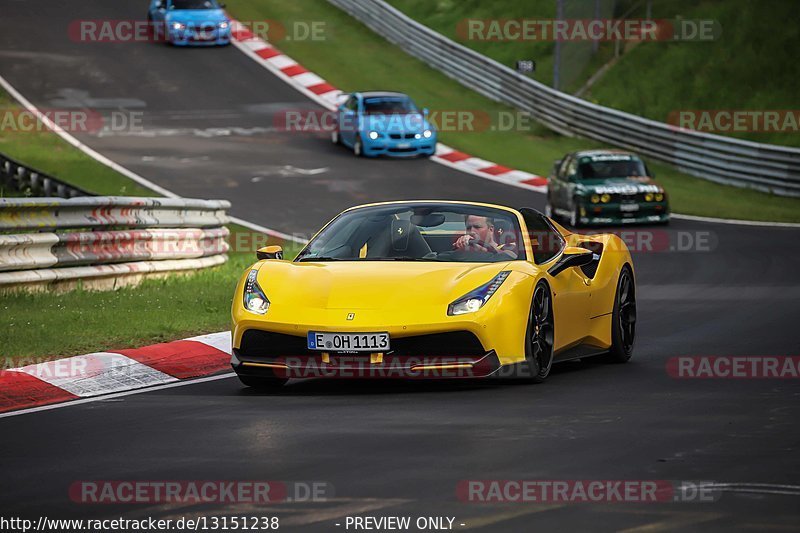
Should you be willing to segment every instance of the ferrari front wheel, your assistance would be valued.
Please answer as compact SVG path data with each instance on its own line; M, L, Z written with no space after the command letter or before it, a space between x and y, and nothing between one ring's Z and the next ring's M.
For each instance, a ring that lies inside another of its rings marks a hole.
M612 316L612 344L606 357L610 362L625 363L631 358L635 341L636 311L636 303L635 284L632 271L629 266L625 265L619 277Z
M289 380L284 378L270 377L260 377L237 375L242 384L255 389L264 390L276 389L281 387Z
M531 308L525 342L527 371L529 380L537 384L543 382L548 376L552 367L553 359L554 335L554 322L551 292L547 283L540 281L535 288Z

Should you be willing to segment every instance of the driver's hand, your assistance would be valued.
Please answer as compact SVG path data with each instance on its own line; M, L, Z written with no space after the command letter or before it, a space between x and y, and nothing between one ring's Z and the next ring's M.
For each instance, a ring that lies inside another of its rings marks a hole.
M469 244L469 241L473 238L469 235L463 235L457 239L453 245L454 249L462 250L466 249Z
M479 245L470 243L476 239L471 235L464 235L458 238L453 245L455 249L460 250L488 251L486 247Z

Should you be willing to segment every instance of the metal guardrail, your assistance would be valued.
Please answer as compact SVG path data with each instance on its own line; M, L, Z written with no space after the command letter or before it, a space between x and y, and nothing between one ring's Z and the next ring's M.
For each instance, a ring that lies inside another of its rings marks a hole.
M205 200L174 198L130 197L110 197L91 196L66 199L54 198L0 198L0 231L17 230L40 230L74 228L148 228L159 227L184 228L197 227L202 228L222 226L228 222L226 211L230 206L230 202L222 200Z
M229 201L170 198L100 197L89 196L69 198L0 198L0 230L14 234L0 234L0 288L15 286L46 285L55 281L88 280L105 287L115 288L122 278L140 279L146 274L174 271L189 271L225 263L229 248L226 210L230 207ZM89 230L57 232L45 230L65 230Z
M227 253L229 247L226 239L230 233L226 227L207 229L168 229L57 233L40 233L9 235L0 235L0 272L62 266L76 266L118 263L134 261L177 259L192 259Z
M748 187L785 196L800 196L800 149L752 142L716 135L690 131L591 103L555 90L453 41L415 21L382 0L328 0L394 44L460 83L492 99L528 112L536 119L555 131L570 136L577 135L635 151L676 166L680 171L712 181L742 187Z
M91 194L43 172L33 169L0 153L0 186L21 193L26 193L38 197L55 197L70 198L78 196L87 196Z

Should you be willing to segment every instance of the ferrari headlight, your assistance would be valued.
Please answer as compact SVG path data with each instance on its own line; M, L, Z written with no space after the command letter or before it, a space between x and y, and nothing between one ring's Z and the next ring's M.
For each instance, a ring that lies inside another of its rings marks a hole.
M596 203L600 202L600 196L596 194L595 194L590 197L592 203Z
M373 140L375 140L379 137L379 133L376 131L371 131L368 133L368 137Z
M424 130L423 135L425 138L429 138L432 137L433 132L429 129L425 129L427 130Z
M186 28L186 25L182 23L178 22L173 22L171 25L171 27L175 30L182 30Z
M244 290L243 302L245 309L251 312L262 315L268 311L270 303L263 291L258 284L256 279L258 273L258 269L252 269L248 275L245 283Z
M510 271L503 271L487 283L468 293L452 303L448 307L447 314L451 316L459 315L474 312L480 309L491 297L497 290L510 273Z
M655 200L659 202L663 201L664 197L664 194L662 193L659 193L655 194Z
M644 199L648 202L652 202L654 198L654 195L651 193L646 193Z
M603 203L607 203L610 201L611 197L609 194L603 194L600 198Z

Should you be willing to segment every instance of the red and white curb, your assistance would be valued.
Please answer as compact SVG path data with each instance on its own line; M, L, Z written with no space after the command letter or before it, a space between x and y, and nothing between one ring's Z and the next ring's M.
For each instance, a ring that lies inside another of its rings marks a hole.
M343 92L301 65L272 45L256 35L245 25L231 18L232 42L236 47L265 68L328 110L336 110L337 100ZM476 176L542 193L546 192L547 178L527 172L510 168L466 154L446 145L438 143L436 155L430 160Z
M127 349L110 352L98 352L30 365L0 372L0 413L95 397L104 396L131 390L142 389L215 374L230 369L231 339L230 332L221 332L134 349Z

